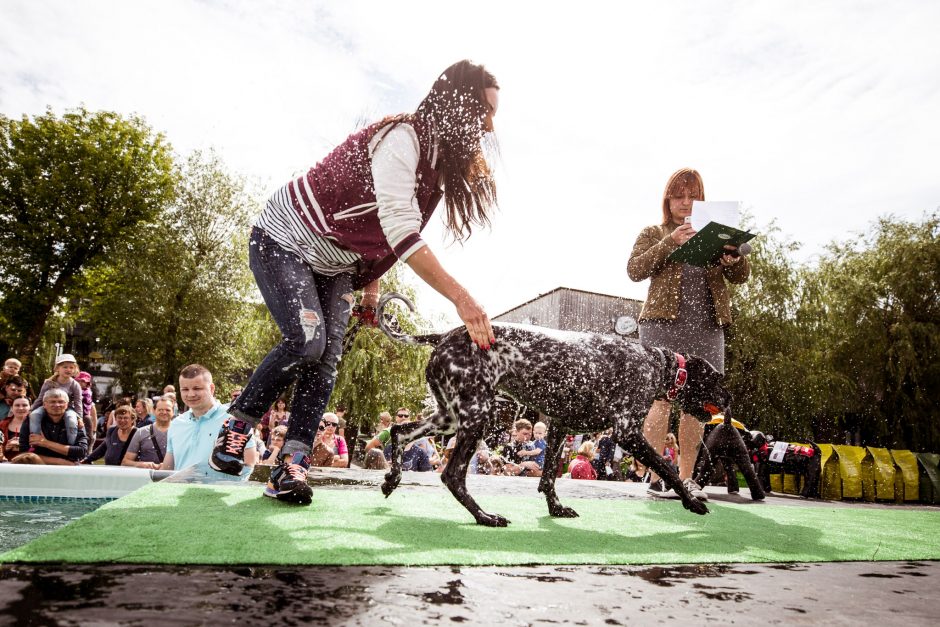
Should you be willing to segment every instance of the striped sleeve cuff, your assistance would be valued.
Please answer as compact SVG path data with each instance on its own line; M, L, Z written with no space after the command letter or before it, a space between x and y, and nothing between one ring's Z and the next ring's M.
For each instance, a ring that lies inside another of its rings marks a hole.
M394 246L393 251L400 261L405 262L413 254L426 245L418 232L413 232L400 241Z

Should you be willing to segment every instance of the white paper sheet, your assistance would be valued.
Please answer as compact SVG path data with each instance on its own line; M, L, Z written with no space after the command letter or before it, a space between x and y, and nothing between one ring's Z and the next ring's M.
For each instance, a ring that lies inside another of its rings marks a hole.
M740 228L740 201L693 201L691 220L692 227L697 231L702 230L711 221L734 228Z
M788 443L786 442L777 441L774 446L769 456L769 460L776 463L783 463L785 455L788 449Z

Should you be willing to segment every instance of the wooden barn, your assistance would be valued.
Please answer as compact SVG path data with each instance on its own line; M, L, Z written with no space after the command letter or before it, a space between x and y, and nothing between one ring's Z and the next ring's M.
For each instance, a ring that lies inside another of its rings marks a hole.
M528 324L562 330L592 332L611 335L618 335L638 342L637 320L644 301L563 287L559 287L513 308L493 318L494 321Z

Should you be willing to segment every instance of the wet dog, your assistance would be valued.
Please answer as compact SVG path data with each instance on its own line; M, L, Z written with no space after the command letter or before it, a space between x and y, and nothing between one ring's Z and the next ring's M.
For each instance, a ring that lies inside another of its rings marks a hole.
M728 493L735 493L739 492L735 466L743 474L747 482L752 500L764 500L765 493L752 462L752 435L748 432L739 430L733 425L730 411L726 411L723 421L706 433L704 445L700 451L693 474L694 480L700 485L707 485L719 461L723 467Z
M383 309L391 299L401 300L413 311L411 302L397 294L385 294L379 302L379 326L390 338L409 343L435 346L426 369L426 380L437 403L436 411L422 422L395 425L391 430L392 462L381 489L389 497L401 480L402 444L433 432L457 432L455 448L441 480L481 526L506 526L509 521L502 515L484 512L466 490L466 475L470 459L490 423L497 391L546 416L547 427L545 468L557 468L565 434L602 431L613 426L613 440L654 471L679 495L685 508L700 515L709 512L705 504L692 496L670 464L647 442L642 433L643 422L654 399L676 400L686 412L704 421L729 406L731 396L721 385L722 377L705 359L675 353L600 334L564 332L538 327L493 323L496 341L487 352L475 346L464 327L442 334L411 336L391 328ZM578 513L560 503L554 487L555 472L543 473L538 488L546 497L549 513L554 517L575 517Z

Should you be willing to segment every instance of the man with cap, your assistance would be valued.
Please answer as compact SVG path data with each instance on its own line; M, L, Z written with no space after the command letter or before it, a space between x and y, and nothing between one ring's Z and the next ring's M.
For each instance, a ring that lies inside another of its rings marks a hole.
M79 428L78 415L68 408L69 400L67 392L58 386L43 393L41 407L31 413L29 419L23 422L20 428L20 450L34 452L47 464L58 464L73 465L85 457L88 451L86 434L84 429Z

